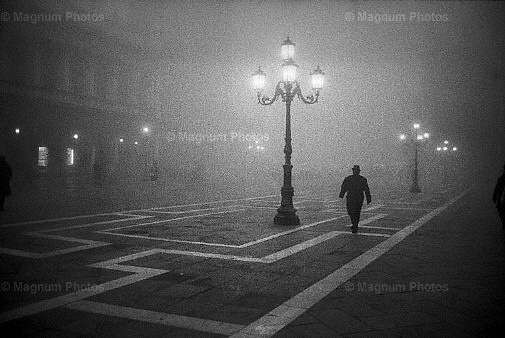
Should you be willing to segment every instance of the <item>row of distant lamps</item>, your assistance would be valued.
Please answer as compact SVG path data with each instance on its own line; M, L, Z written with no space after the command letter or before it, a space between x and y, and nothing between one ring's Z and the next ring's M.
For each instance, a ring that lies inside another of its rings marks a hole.
M19 135L20 133L20 128L15 128L15 134ZM79 137L79 135L77 134L73 134L73 135L72 137L77 140Z
M425 133L421 134L417 134L416 140L421 141L425 139L429 139L430 135L429 133ZM420 124L416 123L414 123L413 126L414 129L417 130L420 128ZM406 140L407 136L405 134L401 134L400 137L401 140Z
M147 127L145 127L141 130L145 133L147 133L151 130ZM20 133L20 128L15 128L15 134L19 135ZM72 136L75 140L79 139L79 135L76 133ZM120 138L119 141L120 143L124 143L124 139L122 138ZM137 141L135 141L134 144L137 145L140 143Z
M458 148L454 146L452 148L449 146L449 142L450 141L446 140L443 142L444 144L443 146L439 146L435 149L440 152L443 151L457 151L458 149Z
M146 134L150 132L150 128L148 127L143 127L142 130L142 132ZM124 143L124 139L122 138L120 138L119 141L120 143ZM137 145L140 143L138 141L134 141L134 144Z
M443 145L437 147L436 150L440 152L449 151L456 151L459 149L455 146L451 147L449 146L450 142L448 140L444 140ZM421 141L426 140L430 138L430 134L428 133L424 133L422 134L417 134L416 139L417 141ZM415 130L419 130L421 124L415 123L413 126ZM406 140L407 138L406 134L401 134L400 137L401 140Z

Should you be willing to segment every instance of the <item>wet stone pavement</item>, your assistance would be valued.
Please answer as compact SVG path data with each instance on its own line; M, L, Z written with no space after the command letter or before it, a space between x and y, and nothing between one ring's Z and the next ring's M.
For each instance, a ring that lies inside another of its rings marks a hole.
M274 226L272 220L280 197L271 193L173 203L166 201L144 208L103 210L51 217L21 217L15 208L2 218L0 247L1 281L0 329L3 336L122 337L324 337L483 336L504 334L505 274L504 237L496 214L484 195L472 190L445 189L416 195L403 193L374 196L374 202L363 209L359 232L352 235L344 203L336 198L336 191L302 191L295 196L295 204L302 223L298 226Z

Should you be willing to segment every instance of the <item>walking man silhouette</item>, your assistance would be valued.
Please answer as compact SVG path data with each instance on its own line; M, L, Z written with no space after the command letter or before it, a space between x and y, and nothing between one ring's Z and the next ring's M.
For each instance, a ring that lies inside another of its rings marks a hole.
M4 204L5 198L11 195L11 189L9 181L11 180L12 174L12 170L4 155L0 153L0 211L4 211Z
M504 232L505 231L505 164L503 168L504 170L504 171L503 175L498 178L493 194L493 203L496 205L498 213L501 219L501 220Z
M353 174L345 178L342 184L339 196L342 199L347 192L346 202L347 210L350 217L352 225L351 229L353 233L357 233L359 220L360 220L360 214L364 199L364 195L366 196L367 204L371 204L371 197L369 187L366 178L360 175L360 169L359 165L354 165L352 169Z

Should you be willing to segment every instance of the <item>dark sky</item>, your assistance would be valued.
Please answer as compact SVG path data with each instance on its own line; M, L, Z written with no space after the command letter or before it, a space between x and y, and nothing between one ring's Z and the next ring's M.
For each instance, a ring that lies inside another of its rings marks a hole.
M505 2L432 1L103 1L71 1L65 4L41 1L41 6L64 10L68 5L83 11L105 13L105 21L99 26L103 33L118 37L152 53L167 55L157 66L166 77L158 90L166 94L160 105L163 109L167 130L184 130L196 133L218 133L238 130L273 134L270 146L282 161L282 148L284 107L280 102L268 107L258 105L251 84L251 75L260 64L269 77L266 93L272 94L276 83L280 78L280 45L287 35L296 43L295 60L299 66L299 81L306 95L310 90L310 72L319 64L326 74L326 84L319 104L308 106L297 100L292 106L293 124L294 163L308 167L348 167L353 164L371 165L379 163L391 164L402 160L404 153L397 135L410 131L413 122L419 122L432 137L427 149L434 149L439 142L448 139L460 148L459 156L469 165L479 168L492 164L494 173L505 162L505 35ZM359 20L364 15L388 15L396 21L386 22ZM432 151L427 156L437 156Z

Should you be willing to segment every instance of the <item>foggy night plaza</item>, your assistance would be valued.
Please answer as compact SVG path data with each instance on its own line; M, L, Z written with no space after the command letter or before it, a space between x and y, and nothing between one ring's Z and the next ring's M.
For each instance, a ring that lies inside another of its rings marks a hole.
M431 1L101 1L7 0L0 3L0 117L1 193L5 210L0 212L0 333L1 337L433 337L502 336L505 331L505 267L504 232L492 195L505 164L505 4L501 2ZM350 192L340 200L342 184L353 170L367 179L372 203L363 202L358 227L351 230Z

